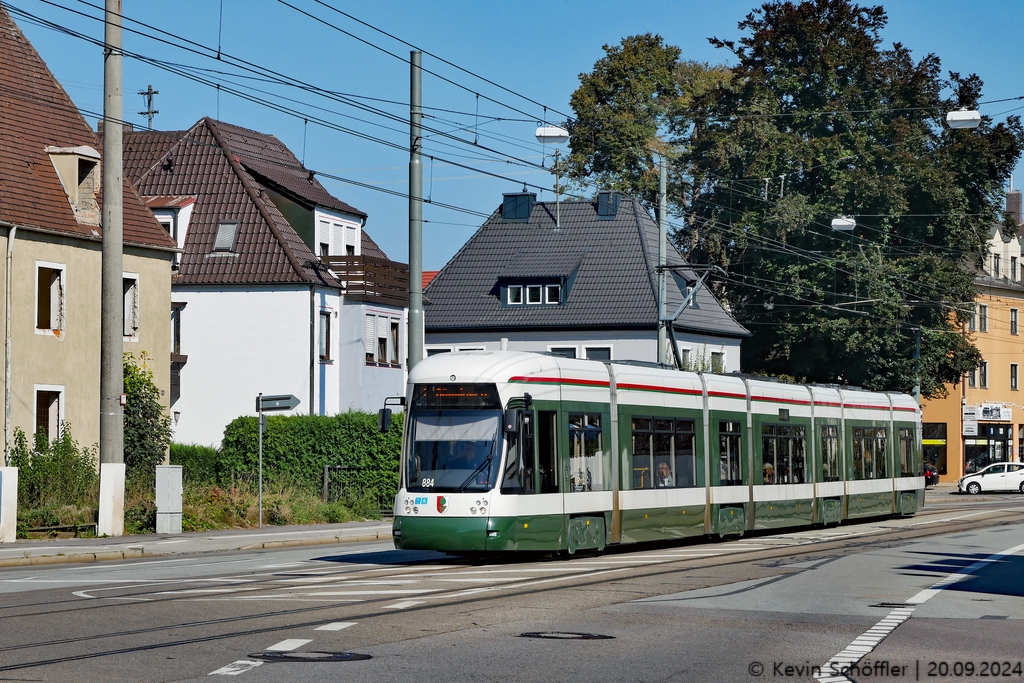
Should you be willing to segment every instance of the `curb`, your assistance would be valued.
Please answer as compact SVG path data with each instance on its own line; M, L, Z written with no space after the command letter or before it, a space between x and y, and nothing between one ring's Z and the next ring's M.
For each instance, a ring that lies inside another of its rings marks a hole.
M0 568L79 563L90 563L108 561L137 559L155 557L181 556L280 548L338 544L358 542L368 542L391 539L391 533L378 532L373 534L337 536L324 538L297 539L261 542L237 547L187 552L163 552L147 551L141 546L130 546L121 551L86 552L79 553L0 558Z

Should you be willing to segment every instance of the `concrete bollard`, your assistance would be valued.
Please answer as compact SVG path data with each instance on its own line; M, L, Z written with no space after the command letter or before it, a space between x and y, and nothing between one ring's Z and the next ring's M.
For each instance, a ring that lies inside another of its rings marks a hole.
M18 491L18 467L0 467L0 543L10 543L15 541L17 537L17 513Z
M157 507L156 522L156 533L177 534L182 532L182 466L156 466L156 503Z
M100 492L97 531L97 535L111 537L124 535L124 503L126 467L124 463L100 463Z

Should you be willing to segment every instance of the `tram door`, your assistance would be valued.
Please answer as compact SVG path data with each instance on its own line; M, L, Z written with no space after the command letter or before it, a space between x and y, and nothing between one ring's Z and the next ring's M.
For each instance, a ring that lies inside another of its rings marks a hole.
M563 501L559 489L557 460L557 413L550 411L536 411L520 408L519 429L510 437L509 450L501 491L505 495L515 495L516 522L510 532L516 550L557 550L564 538Z

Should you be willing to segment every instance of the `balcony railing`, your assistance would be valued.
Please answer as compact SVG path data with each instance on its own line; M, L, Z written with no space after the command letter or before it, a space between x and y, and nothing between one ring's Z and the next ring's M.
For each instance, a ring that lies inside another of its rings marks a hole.
M368 256L320 256L321 261L346 285L345 299L356 301L363 301L400 307L408 306L409 286L409 269L407 264Z

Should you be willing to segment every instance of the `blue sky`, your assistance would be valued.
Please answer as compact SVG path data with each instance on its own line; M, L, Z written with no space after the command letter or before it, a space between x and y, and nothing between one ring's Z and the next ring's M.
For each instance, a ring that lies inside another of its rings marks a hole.
M737 24L755 5L750 0L613 2L604 0L543 2L420 0L362 3L324 0L348 14L546 106L550 120L560 119L581 74L603 55L602 46L635 33L655 32L682 49L684 58L715 62L728 61L728 55L709 46L707 37L737 38ZM151 83L157 91L155 129L185 129L204 115L276 135L301 157L307 167L398 192L407 191L407 152L303 120L311 115L397 145L408 145L407 108L399 104L359 100L395 115L398 121L293 89L262 83L250 84L300 101L281 103L304 113L295 117L221 92L188 80L146 63L124 60L125 119L144 126L143 98L135 94ZM423 187L433 201L489 214L500 202L502 192L521 190L522 182L551 187L554 181L546 171L508 162L509 156L539 164L545 152L532 135L545 109L424 55L424 82L423 105L436 108L424 124L499 151L504 157L439 135L427 137ZM222 52L328 90L401 103L409 101L408 64L302 15L277 0L223 0ZM1024 4L1001 1L902 0L885 5L890 19L884 40L902 42L919 57L932 51L942 59L944 69L977 74L985 81L985 100L1024 96L1024 80L1013 56L1024 16ZM15 17L21 27L81 109L102 111L102 59L99 47ZM179 36L169 41L180 46L183 39L217 48L220 0L125 0L123 14ZM331 193L370 214L366 229L393 259L407 260L407 199L320 177ZM429 205L424 208L424 269L442 268L483 220L477 215ZM68 10L99 16L100 0L4 0L5 4L100 39L103 25ZM286 1L400 57L407 58L410 48L309 0ZM225 71L224 64L125 31L125 49L154 59ZM982 107L982 112L1001 118L1024 101ZM486 177L481 171L507 176L507 180ZM449 165L441 159L466 164L470 169Z

